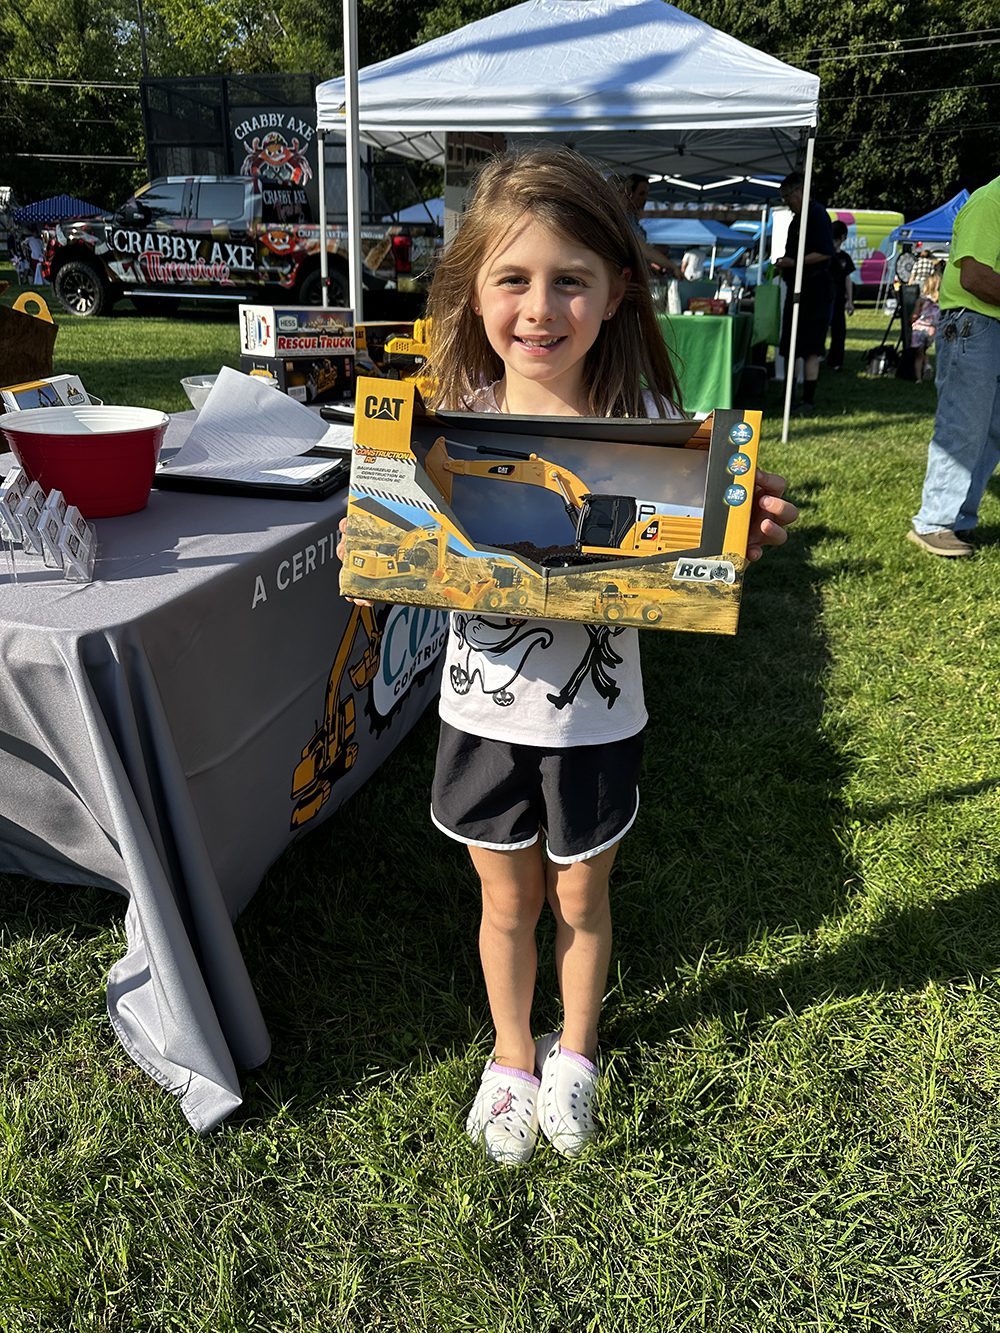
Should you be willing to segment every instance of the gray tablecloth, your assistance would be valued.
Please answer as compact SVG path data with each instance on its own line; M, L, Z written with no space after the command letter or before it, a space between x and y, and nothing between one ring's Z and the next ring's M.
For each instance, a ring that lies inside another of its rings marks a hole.
M338 594L335 540L346 494L319 503L154 492L145 512L98 522L99 559L93 584L71 584L22 555L14 584L0 555L0 869L56 882L97 884L127 892L127 953L111 970L107 995L111 1022L128 1053L179 1099L185 1116L199 1132L211 1128L241 1103L237 1069L258 1066L269 1055L269 1039L232 926L266 870L292 840L318 825L375 770L436 695L445 616L409 608L382 608L377 614L384 647L374 679L359 688L350 681L370 644L364 621Z

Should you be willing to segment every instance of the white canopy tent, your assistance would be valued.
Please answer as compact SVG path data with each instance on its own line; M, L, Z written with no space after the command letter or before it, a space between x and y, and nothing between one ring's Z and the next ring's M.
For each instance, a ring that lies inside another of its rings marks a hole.
M445 164L448 134L503 134L509 143L547 141L567 145L620 171L662 174L759 171L785 173L805 163L804 214L808 203L820 80L752 48L660 0L529 0L359 72L357 114L360 140L406 157ZM344 78L317 87L317 122L320 133L350 134ZM796 333L805 231L802 226L794 287L793 348ZM794 379L786 383L785 435Z

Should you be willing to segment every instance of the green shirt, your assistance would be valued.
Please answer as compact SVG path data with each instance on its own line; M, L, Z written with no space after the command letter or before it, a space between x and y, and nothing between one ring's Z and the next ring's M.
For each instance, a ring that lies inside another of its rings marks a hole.
M965 308L995 318L1000 318L1000 306L984 301L967 291L961 284L960 262L963 257L971 257L1000 272L1000 176L973 193L956 217L948 259L941 281L939 303L941 309Z

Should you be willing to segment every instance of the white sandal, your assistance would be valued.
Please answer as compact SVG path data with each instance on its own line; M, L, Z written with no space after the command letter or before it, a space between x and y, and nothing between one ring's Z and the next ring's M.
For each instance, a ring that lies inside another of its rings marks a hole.
M466 1131L473 1142L482 1143L487 1155L493 1160L506 1165L519 1165L531 1159L537 1142L539 1127L538 1101L539 1079L522 1070L496 1064L491 1058L487 1061L478 1090L466 1123Z
M558 1152L569 1157L579 1156L596 1135L599 1127L596 1117L598 1066L581 1055L561 1048L559 1033L550 1033L536 1041L536 1068L540 1071L541 1085L538 1097L538 1115L541 1132Z

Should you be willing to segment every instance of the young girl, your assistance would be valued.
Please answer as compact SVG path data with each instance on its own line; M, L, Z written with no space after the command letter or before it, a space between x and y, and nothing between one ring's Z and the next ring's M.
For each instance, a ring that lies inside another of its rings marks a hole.
M914 379L919 382L924 378L928 368L927 352L935 338L940 315L940 311L938 303L941 277L940 273L936 268L924 281L921 288L921 294L916 303L911 328L911 347L914 353Z
M530 1159L540 1131L560 1153L576 1157L595 1135L599 1015L611 956L609 876L619 843L636 818L638 777L645 721L636 629L518 619L453 612L441 690L441 731L432 796L432 820L442 832L467 845L482 887L480 953L496 1038L465 1126L470 1137L498 1162L514 1165ZM438 382L432 406L535 416L679 417L679 389L652 306L641 249L617 193L586 160L569 151L544 149L495 159L482 170L462 226L437 267L427 308L433 322L432 351L425 372ZM530 1019L537 964L535 929L546 901L555 919L556 971L563 1009L563 1029L534 1041ZM797 510L782 498L783 478L761 475L748 555L758 557L764 544L780 544Z

